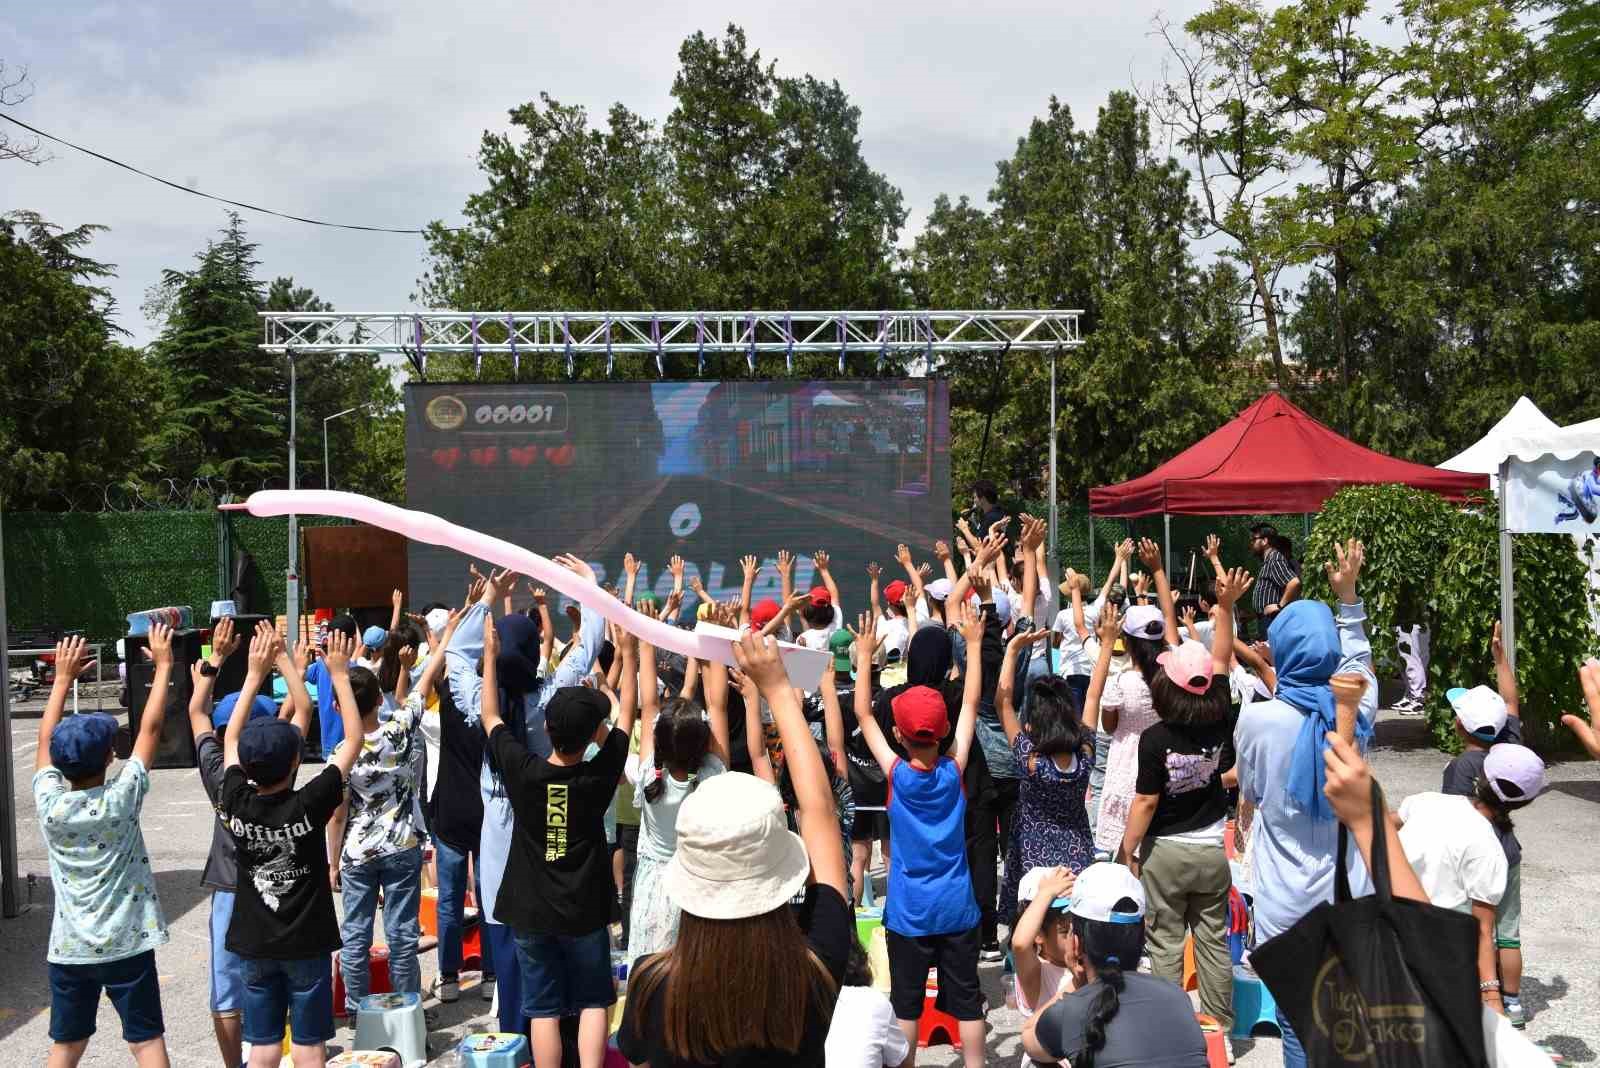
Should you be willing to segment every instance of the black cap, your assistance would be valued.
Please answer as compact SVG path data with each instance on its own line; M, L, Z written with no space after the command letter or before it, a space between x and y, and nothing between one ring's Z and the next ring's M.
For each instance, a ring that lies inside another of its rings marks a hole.
M288 721L274 718L251 720L241 731L238 748L240 762L248 776L258 784L267 785L279 782L287 777L303 744L300 730Z

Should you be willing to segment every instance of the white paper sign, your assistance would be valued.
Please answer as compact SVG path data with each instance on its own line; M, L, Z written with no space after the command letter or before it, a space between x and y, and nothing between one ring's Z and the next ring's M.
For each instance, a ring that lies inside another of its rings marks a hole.
M1509 477L1503 489L1506 501L1508 530L1517 533L1569 533L1582 535L1600 532L1600 459L1593 450L1564 460L1549 454L1529 462L1512 457L1509 466Z

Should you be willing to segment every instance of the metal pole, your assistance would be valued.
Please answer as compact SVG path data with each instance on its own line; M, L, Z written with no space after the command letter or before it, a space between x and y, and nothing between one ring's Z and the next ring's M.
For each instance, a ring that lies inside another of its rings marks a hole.
M1501 461L1499 473L1498 516L1499 544L1499 568L1502 638L1507 661L1514 670L1516 658L1515 641L1513 542L1508 526L1506 489L1510 472L1510 460L1508 456Z
M9 752L0 763L0 795L5 798L6 812L0 823L0 916L13 919L20 911L17 896L16 810L12 758ZM6 633L7 627L4 569L3 535L0 535L0 733L10 745L11 735L9 664ZM0 528L3 528L3 507L0 507Z
M288 539L286 601L287 642L292 646L299 638L298 522L294 513L288 515ZM290 400L288 441L289 451L288 482L291 492L297 488L296 428L297 414L297 379L295 357L293 350L286 352L289 361L290 383Z
M329 449L329 422L343 416L370 406L370 403L351 407L323 418L322 434L324 458L323 477L323 487L328 490L333 488L330 472Z
M1096 581L1096 562L1094 517L1091 511L1087 517L1088 529L1089 561L1089 579L1092 586Z
M1050 408L1049 423L1050 429L1048 495L1048 551L1050 564L1059 568L1058 545L1057 439L1057 388L1056 384L1058 347L1050 352ZM1050 581L1048 599L1050 620L1054 620L1059 608L1059 591L1057 583ZM1030 612L1032 606L1026 606Z
M1170 522L1170 514L1163 512L1163 517L1165 556L1165 567L1170 580L1172 572L1172 540Z

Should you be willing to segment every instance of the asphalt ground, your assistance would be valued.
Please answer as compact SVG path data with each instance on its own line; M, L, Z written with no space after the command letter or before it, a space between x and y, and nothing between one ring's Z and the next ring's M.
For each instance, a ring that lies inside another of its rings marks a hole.
M1568 1063L1594 1063L1600 1046L1600 1015L1593 1010L1600 996L1600 915L1592 904L1600 883L1600 763L1568 762L1550 767L1550 790L1518 818L1518 834L1524 846L1522 933L1526 965L1522 999L1532 1014L1527 1034L1562 1054ZM144 830L172 940L157 953L170 1057L174 1066L213 1066L219 1063L208 1011L208 894L199 886L213 819L195 770L156 770L144 813ZM51 914L51 892L46 853L37 826L30 785L36 749L37 719L17 718L9 742L15 775L19 862L32 903L20 917L0 922L0 1064L42 1064L48 1045L48 988L45 958ZM1393 804L1411 793L1437 788L1446 758L1424 745L1421 721L1383 717L1371 761ZM459 1003L429 1006L438 1016L429 1041L435 1055L466 1033L495 1028L469 974ZM989 1064L1018 1065L1020 1018L1004 1006L999 965L983 967L983 983L990 1005ZM81 1063L92 1068L129 1063L114 1010L102 1000L97 1033ZM1281 1064L1276 1038L1235 1043L1241 1066L1265 1066ZM918 1065L956 1065L960 1056L948 1046L919 1050ZM423 956L424 985L430 987L437 972L433 953ZM333 1046L348 1046L351 1032L342 1028ZM38 714L25 705L21 715Z

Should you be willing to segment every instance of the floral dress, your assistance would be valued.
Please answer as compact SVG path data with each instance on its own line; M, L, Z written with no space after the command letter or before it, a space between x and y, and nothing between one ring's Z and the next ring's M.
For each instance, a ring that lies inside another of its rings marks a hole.
M1072 768L1063 772L1052 758L1037 754L1030 736L1024 730L1012 741L1012 751L1019 774L1019 800L1005 859L1005 876L999 905L1002 922L1011 922L1017 911L1017 889L1023 873L1036 866L1066 866L1076 874L1093 862L1094 847L1085 800L1088 778L1093 765L1092 747L1086 746L1076 754Z
M1116 674L1107 680L1101 700L1101 708L1119 710L1118 722L1112 736L1102 791L1102 801L1094 838L1096 848L1115 855L1120 849L1136 788L1139 737L1147 727L1159 721L1148 686L1140 673L1135 669Z
M655 801L646 800L644 791L657 773L654 767L640 765L636 756L628 761L628 777L633 784L635 802L640 811L641 827L638 840L627 954L630 967L638 958L670 948L675 942L680 912L666 893L664 877L676 847L676 818L683 802L699 783L726 770L718 757L707 755L695 776L681 781L664 771L660 772L664 789Z

